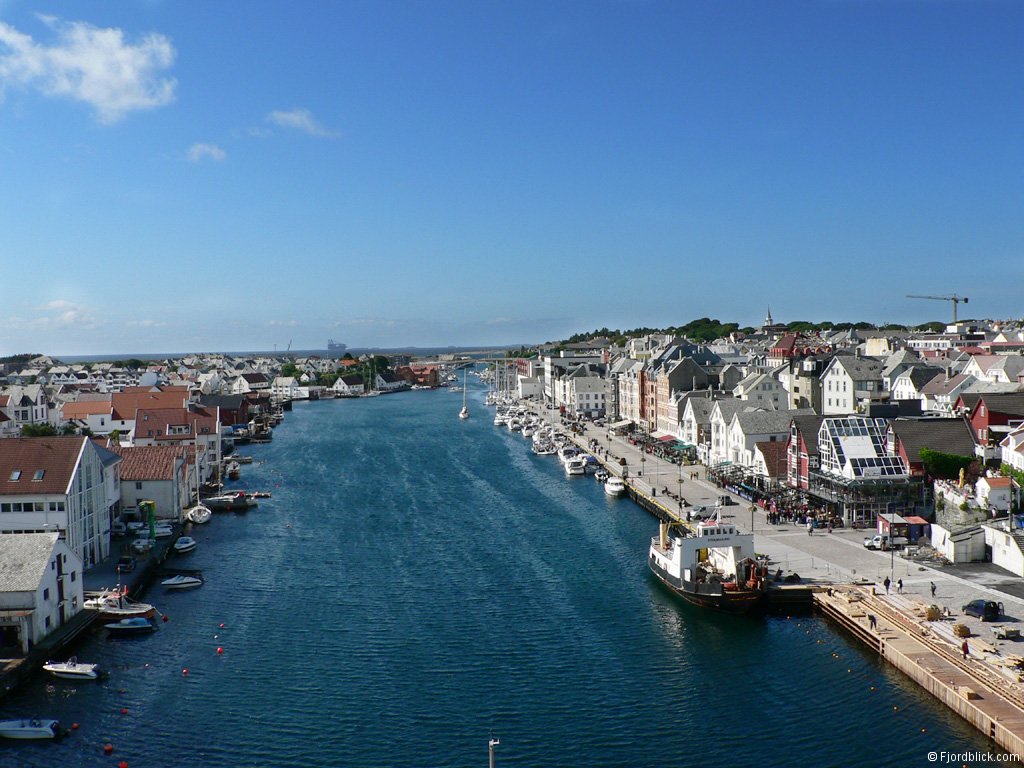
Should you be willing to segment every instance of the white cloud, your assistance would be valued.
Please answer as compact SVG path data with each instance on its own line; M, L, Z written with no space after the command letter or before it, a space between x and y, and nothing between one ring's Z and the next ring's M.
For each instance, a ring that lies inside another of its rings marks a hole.
M266 119L277 126L301 130L313 136L320 137L334 137L338 135L320 125L313 117L309 109L295 108L289 111L276 110L271 112Z
M299 325L299 321L293 319L291 320L271 320L266 323L268 326L275 327L296 327Z
M226 157L225 151L216 145L201 143L195 143L189 149L187 153L187 158L190 162L197 163L206 158L219 162L223 161Z
M38 315L30 319L12 318L8 321L18 328L35 330L86 329L96 328L104 323L94 315L92 308L80 306L66 300L57 299L35 308Z
M176 52L167 37L154 33L143 36L137 44L128 43L121 28L97 28L85 22L65 22L53 17L39 16L56 33L56 41L51 45L41 44L6 23L0 22L0 96L5 86L34 87L47 96L68 98L91 105L101 123L115 123L131 111L159 107L172 102L176 85L175 79L160 77L160 72L172 66Z
M126 323L127 326L134 327L150 328L157 327L167 327L167 322L151 319L141 319L139 320L128 320Z

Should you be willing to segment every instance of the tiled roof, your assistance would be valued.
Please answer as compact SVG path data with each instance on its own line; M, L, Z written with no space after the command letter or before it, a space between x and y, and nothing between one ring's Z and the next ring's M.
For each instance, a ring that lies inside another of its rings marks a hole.
M91 415L110 414L112 408L111 401L108 399L101 401L78 401L65 403L62 409L62 415L64 419L68 420L76 418L83 418Z
M174 465L176 460L184 458L189 462L194 455L194 449L189 445L163 445L159 446L141 446L131 447L111 446L111 450L123 457L120 474L122 481L167 480L174 479Z
M20 533L0 536L0 592L34 592L38 589L49 563L58 535L58 533Z
M762 441L755 444L757 448L763 455L766 465L768 476L772 478L779 478L787 475L788 467L787 451L788 443L784 440L779 441Z
M87 438L76 436L56 437L16 438L0 440L0 495L47 494L64 494L67 490ZM43 476L38 480L34 479L41 470ZM19 473L17 479L11 479Z
M112 417L121 420L135 420L137 410L145 408L181 408L188 399L188 391L186 387L167 387L162 389L154 387L129 387L119 393L114 393L111 397L113 409Z
M818 434L825 417L817 415L807 414L793 416L792 421L797 428L802 437L805 444L808 456L816 456L818 453Z
M973 456L975 447L972 430L963 418L951 419L897 419L891 422L891 428L903 444L910 462L920 462L920 449L926 449L961 456Z
M188 410L184 408L161 408L157 409L140 409L137 414L135 425L135 439L151 438L163 441L193 441L197 435L217 433L217 419L206 411L198 412ZM168 434L171 427L188 427L182 434Z

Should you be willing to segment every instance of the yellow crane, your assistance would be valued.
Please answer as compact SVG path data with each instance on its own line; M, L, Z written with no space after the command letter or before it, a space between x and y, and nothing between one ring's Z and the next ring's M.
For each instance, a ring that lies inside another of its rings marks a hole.
M961 297L954 294L950 296L913 295L908 294L907 298L913 298L934 300L947 301L951 301L953 308L953 324L957 324L957 308L959 303L962 302L965 304L969 303L969 299L966 297Z

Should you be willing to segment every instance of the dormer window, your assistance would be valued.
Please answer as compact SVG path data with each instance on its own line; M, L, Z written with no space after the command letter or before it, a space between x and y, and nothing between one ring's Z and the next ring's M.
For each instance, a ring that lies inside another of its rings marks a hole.
M22 474L21 470L15 470L11 472L10 479L11 483L19 480Z
M45 474L45 469L36 470L33 476L33 481L41 481Z

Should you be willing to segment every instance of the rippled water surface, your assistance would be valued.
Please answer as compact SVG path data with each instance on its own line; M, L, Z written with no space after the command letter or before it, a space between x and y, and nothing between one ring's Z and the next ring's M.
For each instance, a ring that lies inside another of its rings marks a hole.
M479 388L470 394L471 420L457 420L462 398L444 391L419 391L369 399L297 404L269 445L244 448L258 463L244 467L239 487L270 490L274 496L246 515L219 514L193 532L200 548L181 560L204 571L207 585L197 591L165 594L156 586L147 597L171 618L150 638L114 641L97 632L74 648L80 660L98 662L112 673L102 684L53 683L40 677L0 702L3 716L38 715L81 725L73 736L57 744L0 744L0 766L220 766L486 766L488 733L500 738L499 766L925 765L928 750L986 750L986 742L903 679L817 618L729 618L681 604L650 578L644 561L655 521L625 499L607 499L592 478L566 478L553 457L533 457L524 438L493 427Z

